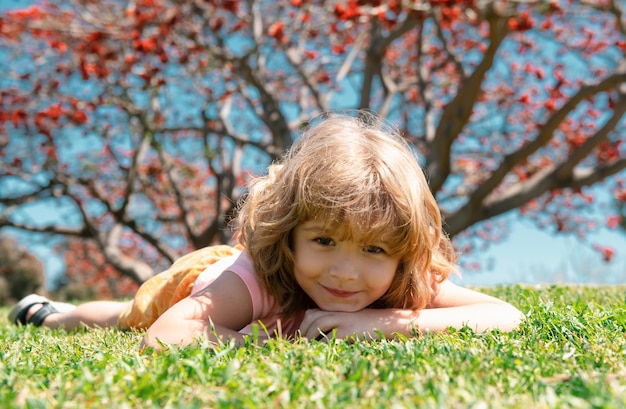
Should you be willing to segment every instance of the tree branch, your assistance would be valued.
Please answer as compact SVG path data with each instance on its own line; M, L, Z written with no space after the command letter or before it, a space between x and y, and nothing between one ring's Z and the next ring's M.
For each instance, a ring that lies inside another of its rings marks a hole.
M622 61L619 68L611 75L596 84L590 85L583 85L561 108L557 110L539 130L537 137L517 150L505 156L498 168L494 170L489 178L476 188L463 207L461 211L470 213L481 206L482 201L500 185L504 178L514 167L523 162L531 155L547 144L553 137L554 132L570 113L574 111L579 103L601 92L608 91L617 87L626 81L626 61ZM589 142L590 145L602 141L597 139ZM613 120L619 120L620 116L613 116ZM615 109L623 110L622 105ZM475 221L465 226L470 227Z
M387 86L381 73L385 52L392 42L418 25L419 21L415 17L408 13L403 22L386 37L380 35L380 25L376 16L370 17L370 45L365 54L364 70L362 84L359 101L359 109L365 109L370 108L370 103L374 79L377 75L381 80L381 84L384 89L384 93L388 92Z
M431 140L427 140L430 150L428 155L426 168L428 174L431 191L436 192L442 187L448 176L451 168L450 149L453 142L458 136L468 122L475 104L482 92L482 83L487 72L493 65L495 56L504 39L508 33L507 20L494 12L488 12L487 17L490 29L490 43L481 61L471 75L463 80L454 99L447 104L442 114L436 131Z
M596 168L577 169L576 167L601 143L607 140L609 135L621 121L626 111L626 93L622 89L618 102L612 115L600 129L580 147L572 152L562 163L536 173L524 182L517 183L501 193L492 193L487 197L471 204L467 204L446 217L447 230L449 234L454 235L476 223L501 214L517 208L551 190L566 188L577 189L585 186L589 186L621 171L626 167L626 157L609 163L600 165Z
M244 79L259 92L259 96L260 102L263 108L263 112L259 117L268 127L273 137L272 139L274 147L282 152L291 145L292 141L290 128L278 105L278 102L266 87L258 76L256 71L248 64L247 57L235 58L238 69Z
M626 111L626 93L619 91L619 97L611 116L606 122L593 136L589 138L569 155L566 160L555 169L554 174L557 179L564 179L571 175L575 167L583 160L597 147L603 142L607 140L609 135L616 127L622 119ZM626 88L625 84L620 88Z
M98 244L101 249L106 260L110 264L123 274L132 278L137 282L142 283L154 275L153 269L139 258L132 258L124 255L120 250L118 244L123 228L119 223L114 225L112 229L108 231L100 231L96 239Z

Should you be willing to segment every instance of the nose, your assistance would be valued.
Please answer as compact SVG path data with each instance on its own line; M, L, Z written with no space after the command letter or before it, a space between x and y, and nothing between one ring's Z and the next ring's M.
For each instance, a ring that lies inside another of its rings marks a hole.
M349 281L357 279L358 275L359 275L358 271L357 260L353 257L346 254L336 256L331 268L330 272L330 276L340 281Z

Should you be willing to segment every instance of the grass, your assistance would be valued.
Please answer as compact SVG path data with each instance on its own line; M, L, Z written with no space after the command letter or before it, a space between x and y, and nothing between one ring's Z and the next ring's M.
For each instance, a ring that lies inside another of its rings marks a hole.
M142 334L112 330L82 330L69 333L39 328L9 326L6 317L9 308L0 308L0 407L63 408L348 408L626 408L626 287L576 287L556 286L541 288L509 286L483 290L512 302L528 315L524 324L512 333L493 332L478 334L463 330L442 334L428 334L416 339L350 343L340 340L328 342L304 341L291 343L276 339L263 346L236 347L228 343L210 351L203 344L183 349L174 348L161 353L139 354L137 349Z

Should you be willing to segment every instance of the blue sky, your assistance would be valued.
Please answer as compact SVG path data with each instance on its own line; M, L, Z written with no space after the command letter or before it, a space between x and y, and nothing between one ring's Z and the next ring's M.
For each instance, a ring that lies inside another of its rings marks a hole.
M603 230L588 236L585 243L572 235L558 235L540 230L527 221L513 221L510 236L502 243L493 244L484 255L484 259L493 261L482 263L482 270L475 272L466 272L461 280L455 279L457 282L468 285L492 285L518 283L534 284L543 283L626 283L626 232ZM600 254L591 247L596 242L616 249L616 256L611 263L605 263Z
M20 8L36 2L35 0L2 0L0 3L0 12L8 10Z
M512 227L508 239L501 243L492 244L480 257L482 268L478 271L469 271L464 273L462 279L455 278L454 281L467 285L485 286L502 284L519 283L535 284L542 283L626 283L626 232L603 230L587 237L587 242L583 243L574 236L552 234L534 227L531 223L517 220L513 214L503 216L512 219ZM32 249L46 264L47 272L51 277L63 269L61 262L53 257L46 245L36 245ZM610 264L605 263L600 255L591 248L594 242L613 247L617 252L616 256ZM1 0L0 5L0 12L34 3L34 0ZM38 218L54 218L55 209L37 209ZM462 256L463 260L473 261L476 255Z

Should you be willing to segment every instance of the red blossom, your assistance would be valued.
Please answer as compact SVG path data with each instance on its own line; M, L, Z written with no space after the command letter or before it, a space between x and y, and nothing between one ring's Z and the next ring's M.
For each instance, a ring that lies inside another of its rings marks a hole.
M616 200L622 202L626 202L626 190L622 190L614 193L614 196Z
M546 100L544 104L545 108L549 111L554 111L556 108L556 102L553 98Z
M609 247L602 246L598 244L594 244L594 249L601 253L602 256L604 261L608 263L609 262L611 261L615 254L615 250L613 248Z
M332 49L333 54L337 55L342 54L344 53L346 49L345 45L341 44L333 44Z
M48 146L46 150L46 156L54 161L57 161L58 159L57 153L55 148L51 146Z
M342 21L352 20L360 16L361 14L360 8L358 2L355 0L348 0L347 4L337 3L334 8L334 13L337 18Z
M607 225L610 229L614 229L618 227L619 227L622 220L622 217L619 215L608 216L606 223Z
M321 83L326 83L330 82L330 78L331 79L329 75L326 71L320 71L317 75L317 81Z
M279 42L284 42L285 38L284 28L284 24L281 22L276 22L269 26L268 33L269 35L274 38Z
M623 141L621 139L616 141L604 141L598 146L598 150L596 156L599 161L604 163L619 159L620 157L620 147Z
M518 167L516 169L515 167L514 173L519 177L517 178L521 181L524 181L528 179L528 172L524 169L522 167Z
M88 118L85 112L83 111L76 111L71 114L70 115L70 119L78 124L83 124L87 122Z
M43 9L36 5L34 5L29 7L12 11L7 12L6 14L9 18L16 19L30 20L29 19L35 20L40 19L47 14Z
M524 31L529 30L534 27L534 22L530 15L530 13L526 10L519 12L519 16L509 18L508 23L509 28L514 31Z
M535 76L536 74L537 79L542 80L544 77L544 72L541 68L537 68L535 71Z
M222 4L222 7L226 10L232 13L236 13L239 9L239 0L224 0Z
M11 121L12 119L13 126L17 128L20 124L24 122L28 115L27 115L25 111L21 110L16 110L18 111L14 111L11 115Z
M138 50L139 51L146 52L150 52L155 50L157 46L156 41L154 38L150 38L146 39L137 39L134 43L134 48Z
M50 45L51 48L59 50L61 53L65 53L68 49L67 44L63 42L59 41L52 41L51 40Z

